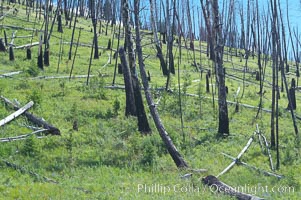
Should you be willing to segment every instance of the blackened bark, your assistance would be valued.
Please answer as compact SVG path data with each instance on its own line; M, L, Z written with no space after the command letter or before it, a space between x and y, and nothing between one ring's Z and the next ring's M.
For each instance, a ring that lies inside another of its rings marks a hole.
M209 81L209 76L207 72L206 77L206 92L209 93L210 92Z
M118 64L118 74L123 74L122 65L120 64Z
M9 59L10 61L14 61L15 60L14 55L13 47L11 45L9 48Z
M224 44L222 32L222 26L220 23L218 0L213 0L212 7L214 19L214 26L216 30L215 33L216 33L215 40L213 40L215 45L215 60L214 58L215 66L217 72L218 94L219 116L219 123L218 132L219 136L224 136L229 135L229 124L228 111L226 97L225 75L223 67L223 52Z
M0 52L5 52L6 50L5 46L3 42L2 38L0 38Z
M154 12L154 0L150 0L150 6L151 22L154 38L155 45L157 50L157 57L158 57L160 61L160 65L162 69L164 77L168 75L168 73L167 65L164 59L163 54L161 47L161 44L158 38L157 32L157 28L155 16Z
M62 17L60 11L57 12L59 12L58 17L58 27L57 31L61 33L63 33L62 21Z
M207 55L211 60L215 60L215 56L213 38L215 35L214 31L215 31L212 27L210 21L210 12L208 6L209 8L209 2L210 1L206 0L206 8L203 1L204 0L200 0L203 14L205 21L205 23L207 31L207 41L209 45L207 45Z
M107 47L107 50L111 50L111 39L109 39Z
M138 129L140 133L146 134L151 133L151 129L149 125L147 117L145 111L142 97L140 83L137 77L133 76L132 78L133 88L135 100L136 109L138 121Z
M4 29L4 40L5 44L3 45L7 46L8 45L7 34L6 36L6 31Z
M50 62L49 61L49 49L46 49L44 53L44 64L45 66L49 66Z
M99 59L98 46L97 27L96 29L97 21L95 14L95 0L90 0L90 5L92 21L94 36L94 59Z
M31 56L32 58L31 53L31 49L29 48L27 48L26 53L26 58L29 60L31 60Z
M38 54L38 58L37 63L38 67L43 70L44 69L43 62L43 56L42 41L42 36L41 36L39 44Z
M126 106L125 115L127 116L132 115L130 116L135 116L137 115L135 103L135 99L134 92L132 84L132 81L131 72L128 65L126 60L126 56L125 52L123 48L120 48L119 51L120 58L121 62L124 79L126 96Z

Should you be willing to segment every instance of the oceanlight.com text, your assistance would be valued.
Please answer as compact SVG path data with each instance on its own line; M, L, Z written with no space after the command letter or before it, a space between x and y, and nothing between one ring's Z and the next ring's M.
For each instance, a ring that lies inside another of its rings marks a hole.
M292 186L278 185L279 186L257 185L251 185L247 184L235 187L227 188L221 188L214 184L210 186L203 186L202 184L198 185L190 184L179 184L169 185L157 183L153 183L155 184L137 184L137 189L135 190L139 193L150 193L164 194L162 195L169 193L197 193L201 194L207 191L208 192L209 191L215 193L222 192L220 193L227 192L237 192L250 194L254 195L258 195L270 193L276 193L283 194L294 193L296 189Z

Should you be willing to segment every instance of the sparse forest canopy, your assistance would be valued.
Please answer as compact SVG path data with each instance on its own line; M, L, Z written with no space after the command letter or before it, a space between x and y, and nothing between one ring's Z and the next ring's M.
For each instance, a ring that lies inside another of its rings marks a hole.
M232 0L77 0L9 0L0 2L0 175L0 199L178 199L295 199L301 197L301 167L300 132L301 108L298 103L301 99L300 86L300 35L298 14L301 10L300 1L274 0L269 1L251 0L240 1Z

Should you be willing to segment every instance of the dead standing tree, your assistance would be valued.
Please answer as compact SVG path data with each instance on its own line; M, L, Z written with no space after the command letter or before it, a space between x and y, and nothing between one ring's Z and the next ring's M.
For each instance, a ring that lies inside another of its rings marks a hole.
M150 0L150 7L151 21L152 29L154 36L154 40L157 51L157 57L159 58L161 67L163 72L163 75L167 76L168 74L167 64L166 63L164 59L162 50L160 41L159 40L157 33L157 27L155 17L155 11L154 0Z
M93 28L94 36L94 59L99 59L98 46L97 27L96 29L97 21L95 11L95 0L90 0L90 4L91 16Z
M213 0L212 5L212 9L214 22L215 34L213 37L213 41L215 53L214 62L217 74L216 77L218 85L218 96L219 102L218 100L219 110L219 121L218 134L221 136L225 136L229 135L229 124L228 111L226 97L225 75L224 73L223 62L224 41L223 34L222 25L220 22L218 0Z
M134 0L134 8L135 20L136 42L136 49L138 58L140 73L142 80L143 85L144 87L145 95L151 114L157 129L162 139L165 144L167 149L178 168L184 168L188 167L188 166L175 146L172 141L165 129L164 125L162 123L157 110L150 91L145 68L142 51L140 33L139 12L139 0Z
M151 130L148 122L143 103L142 98L140 84L136 73L136 69L135 54L130 23L129 5L128 0L122 0L122 14L123 22L125 30L125 40L126 48L128 53L129 67L127 64L124 50L121 48L119 52L123 68L123 70L125 85L127 85L126 94L127 99L126 100L127 105L126 106L132 111L128 114L132 115L137 116L138 120L138 130L142 133L146 134L151 132ZM127 116L127 111L126 114Z

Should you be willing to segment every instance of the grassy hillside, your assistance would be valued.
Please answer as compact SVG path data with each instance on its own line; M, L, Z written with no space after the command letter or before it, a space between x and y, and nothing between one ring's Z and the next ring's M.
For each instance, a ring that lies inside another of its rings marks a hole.
M182 49L182 62L179 68L184 121L183 132L181 127L178 92L178 74L172 75L170 88L173 92L165 92L159 88L165 87L166 78L162 75L154 46L151 43L151 35L144 35L142 41L146 67L151 75L151 88L162 120L169 134L191 169L207 169L207 172L196 173L189 179L180 179L182 175L192 172L188 170L178 170L173 162L156 130L148 110L148 117L153 134L148 136L142 136L138 131L136 118L124 116L125 106L125 92L121 89L111 89L115 60L108 62L111 52L106 49L109 39L113 37L110 25L106 36L104 26L98 39L101 53L100 59L92 61L90 82L87 86L85 77L68 79L59 77L69 76L73 60L68 60L69 44L72 30L65 26L63 35L57 32L57 23L50 40L50 66L41 71L37 66L38 46L32 47L32 60L26 60L26 49L14 49L15 61L9 61L9 52L0 52L0 75L17 71L23 72L10 77L0 76L0 94L12 100L17 99L22 106L32 99L36 104L29 111L42 118L61 130L61 136L47 136L40 139L33 135L24 140L0 143L0 199L230 199L230 197L216 193L214 188L205 187L201 182L201 178L209 174L217 175L232 162L220 153L224 152L233 156L237 156L254 132L258 123L260 131L269 139L270 127L270 113L264 111L255 119L257 110L239 106L239 112L235 112L235 105L229 104L230 136L224 139L216 139L218 110L217 102L212 106L212 86L207 94L205 88L205 72L201 75L192 64L192 50ZM274 172L285 176L283 179L267 176L238 164L227 173L221 176L220 180L234 187L247 187L245 192L269 199L297 199L300 195L301 171L300 145L296 142L290 114L286 109L288 104L285 92L281 92L279 101L280 113L279 123L280 137L280 169ZM259 101L259 84L253 75L246 73L244 94L242 99L244 73L237 69L242 69L243 64L238 57L224 55L227 74L226 83L229 90L227 100L258 107ZM0 39L6 31L9 43L12 34L16 31L16 36L33 36L32 42L39 42L40 32L24 30L24 28L41 28L44 20L35 19L34 13L26 20L25 9L18 5L14 6L18 9L17 15L5 9L6 16L0 22ZM266 171L271 171L266 153L261 150L258 138L254 136L254 142L243 156L242 161ZM34 126L23 116L0 128L1 139L33 132L28 126ZM74 66L73 75L87 75L91 48L79 45ZM83 28L79 41L82 44L92 45L91 19L79 18L76 26ZM271 63L268 63L263 107L269 110L271 103ZM196 51L196 58L202 69L212 69L212 64L203 53ZM0 101L0 120L14 111ZM31 37L14 38L14 48L31 42ZM254 72L257 68L256 57L249 59L250 70ZM8 167L4 160L22 167L24 172ZM301 113L299 105L301 94L297 91L297 115ZM123 75L117 75L116 85L123 85ZM179 50L175 48L175 64L179 56ZM75 120L78 124L78 132L72 129ZM58 68L60 48L63 48L61 61ZM74 38L76 42L80 29L76 29ZM45 181L44 176L56 181L56 183ZM272 151L274 166L276 159L276 152ZM117 49L117 40L114 40L113 49ZM40 176L29 175L29 170ZM195 40L195 45L199 50L199 42ZM240 87L238 100L235 95ZM201 50L205 49L206 44L202 43ZM45 79L53 75L56 79ZM289 79L295 77L288 74Z

